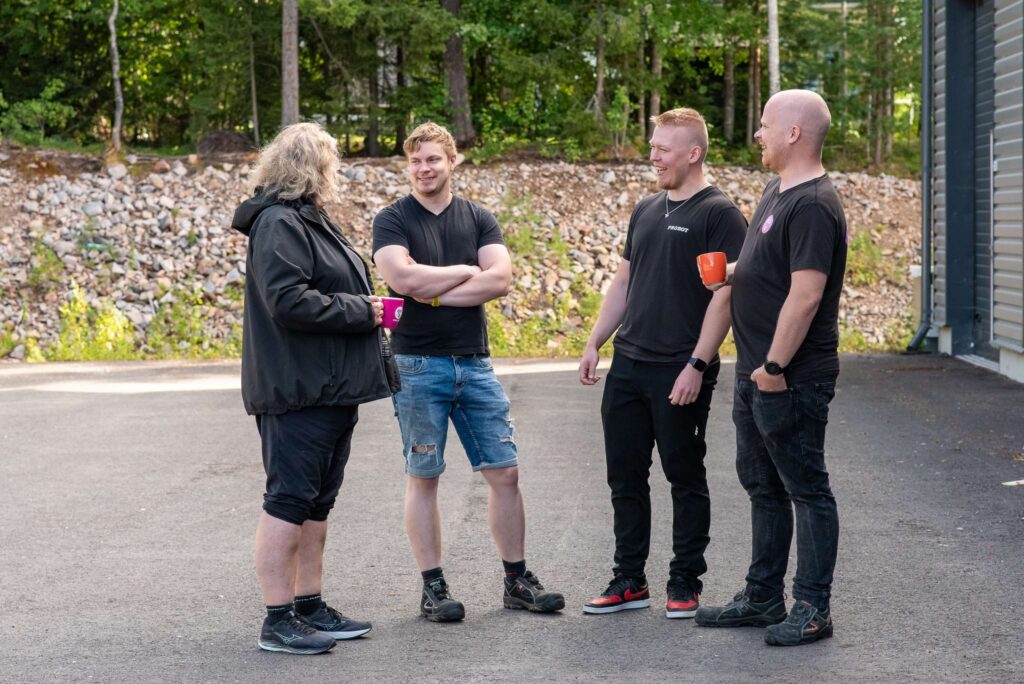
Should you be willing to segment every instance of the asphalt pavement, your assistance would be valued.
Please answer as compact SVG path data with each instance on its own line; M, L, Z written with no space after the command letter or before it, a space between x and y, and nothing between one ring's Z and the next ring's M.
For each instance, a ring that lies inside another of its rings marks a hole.
M501 608L501 566L487 528L486 487L471 471L453 431L441 486L446 576L468 613L464 623L437 625L418 618L419 579L402 526L403 467L399 435L389 400L362 406L351 459L332 522L326 557L325 598L346 613L373 622L373 633L314 658L263 653L255 645L263 612L252 562L252 542L264 484L256 428L240 404L237 363L0 365L0 682L579 681L1024 682L1024 487L1001 484L1024 479L1024 386L955 360L933 356L847 356L832 409L826 449L842 523L833 602L835 638L797 649L768 648L759 629L709 630L664 617L663 603L670 544L670 499L658 465L652 474L655 521L649 572L652 608L605 616L582 615L581 605L609 581L613 539L599 413L601 388L583 388L565 364L498 364L512 403L528 519L527 560L547 587L565 593L568 605L561 615L541 616ZM741 587L750 551L749 503L735 476L731 406L732 365L726 364L713 402L707 461L712 499L712 526L703 604L724 603Z

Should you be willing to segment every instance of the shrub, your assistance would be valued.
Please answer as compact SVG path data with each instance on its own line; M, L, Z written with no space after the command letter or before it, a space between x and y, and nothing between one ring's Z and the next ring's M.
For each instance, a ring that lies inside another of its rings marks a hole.
M74 108L54 100L63 91L65 84L59 79L52 79L46 85L37 99L20 101L10 105L0 117L0 132L29 145L38 145L43 142L47 128L62 128L75 113ZM5 105L0 97L0 107Z
M58 338L42 355L48 360L60 361L119 360L134 359L139 357L134 338L134 326L124 314L108 302L96 307L91 306L77 285L73 285L70 298L60 308L60 330Z

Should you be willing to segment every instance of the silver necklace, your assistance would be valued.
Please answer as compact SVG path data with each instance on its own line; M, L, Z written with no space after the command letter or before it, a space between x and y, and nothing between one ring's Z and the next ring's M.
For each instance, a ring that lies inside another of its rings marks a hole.
M687 203L690 198L685 199L677 206L669 210L668 205L668 192L666 191L664 196L665 204L665 218L668 218L670 214L677 210Z

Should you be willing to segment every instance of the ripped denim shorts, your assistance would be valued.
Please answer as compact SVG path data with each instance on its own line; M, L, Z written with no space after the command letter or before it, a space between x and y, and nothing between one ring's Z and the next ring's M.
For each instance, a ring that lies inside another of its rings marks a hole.
M401 375L402 389L392 397L401 432L407 475L422 478L435 478L445 471L444 454L449 417L454 426L474 471L517 466L517 452L509 410L509 400L495 375L489 356L426 356L398 354L395 358Z

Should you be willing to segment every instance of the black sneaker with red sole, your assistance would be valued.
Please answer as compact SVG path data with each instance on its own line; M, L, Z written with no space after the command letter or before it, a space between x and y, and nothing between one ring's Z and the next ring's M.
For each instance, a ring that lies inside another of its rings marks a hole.
M646 608L650 606L649 589L646 581L642 579L630 578L619 575L612 580L606 590L599 596L586 603L583 608L583 612L589 614L602 614L619 612L624 610Z
M671 619L692 618L696 615L699 605L699 594L693 591L686 582L670 579L666 587L667 600L666 605L666 617Z

